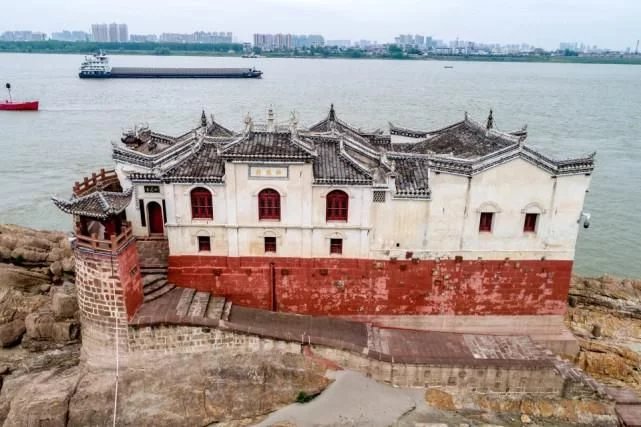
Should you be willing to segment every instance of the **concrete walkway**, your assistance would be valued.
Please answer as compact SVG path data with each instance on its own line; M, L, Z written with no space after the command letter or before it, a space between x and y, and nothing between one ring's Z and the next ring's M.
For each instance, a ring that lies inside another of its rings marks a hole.
M313 426L369 426L373 427L394 425L403 415L415 409L418 405L427 406L424 401L424 390L414 389L401 389L382 384L353 371L330 372L336 380L319 396L310 402L303 404L293 404L275 412L257 426L267 427L275 424L288 422L298 427Z

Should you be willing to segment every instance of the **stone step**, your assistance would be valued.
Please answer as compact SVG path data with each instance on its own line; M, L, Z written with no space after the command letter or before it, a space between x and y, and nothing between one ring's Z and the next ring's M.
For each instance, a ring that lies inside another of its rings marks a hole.
M166 279L162 279L147 285L143 286L143 291L144 295L150 294L151 293L163 287L164 286L168 283Z
M196 292L191 302L187 315L190 317L204 317L206 312L207 308L211 295L209 292Z
M185 317L187 314L191 305L194 296L196 292L196 289L184 288L179 300L176 306L176 315L180 317Z
M166 280L167 278L165 274L147 274L142 277L142 281L143 287L148 286L157 282L161 280Z
M221 320L226 301L225 298L212 296L210 299L209 304L207 308L206 317L210 319L217 320Z
M167 283L160 288L155 290L154 291L144 295L143 303L144 302L149 302L154 300L164 295L169 292L175 288L175 285Z
M141 267L140 270L143 275L148 275L157 274L166 275L168 270L166 267Z
M222 315L222 320L229 321L230 313L231 313L232 303L231 301L225 301L225 302Z

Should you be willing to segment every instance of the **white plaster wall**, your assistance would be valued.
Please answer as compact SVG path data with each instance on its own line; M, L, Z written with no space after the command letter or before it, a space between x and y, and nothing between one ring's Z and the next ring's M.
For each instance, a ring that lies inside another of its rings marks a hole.
M238 163L227 163L225 185L202 185L164 184L163 194L167 202L168 221L166 229L169 240L170 253L175 255L198 254L197 236L209 235L211 240L211 255L285 257L330 257L329 248L331 238L343 238L343 258L369 257L368 236L370 219L371 189L366 187L313 186L313 173L311 164L289 164L287 178L256 178L249 175L250 164ZM348 221L325 222L325 195L335 189L344 190L349 196ZM205 187L213 193L214 220L192 219L190 192L195 187ZM281 220L258 220L258 193L265 188L275 189L281 196ZM277 254L264 253L264 237L277 237Z
M577 221L582 210L586 191L589 187L590 177L585 175L562 176L555 178L547 172L521 159L515 159L510 162L487 170L471 178L443 173L432 173L430 184L432 191L431 201L388 199L385 204L371 203L372 227L370 238L370 255L375 258L404 257L407 251L420 258L450 257L461 255L467 259L503 259L507 257L514 259L549 259L570 260L574 258L574 251L579 225ZM480 213L491 205L496 207L492 232L479 232ZM530 211L540 210L535 234L523 232L526 208Z
M432 200L395 199L388 191L385 203L372 203L372 188L363 186L335 186L313 185L312 164L289 164L287 178L250 178L248 164L227 162L225 184L163 184L160 193L144 193L144 184L136 185L134 200L126 211L137 235L147 235L147 227L141 227L137 199L166 201L167 226L171 255L198 254L197 235L208 235L211 239L211 255L246 256L275 256L264 252L264 236L277 237L277 257L329 257L330 238L343 238L343 258L403 258L408 251L421 258L450 257L461 255L467 259L541 259L572 260L579 226L577 222L591 177L584 175L554 177L547 172L521 159L516 159L487 170L471 178L443 173L431 173ZM205 187L213 193L214 220L191 219L190 191L196 187ZM345 191L349 196L348 221L326 222L325 217L325 196L334 189ZM271 188L281 193L281 220L258 220L258 193L264 188ZM534 206L540 209L536 233L523 233L524 209ZM480 212L489 206L496 208L492 233L478 232Z
M393 193L387 193L385 203L371 203L370 210L373 227L370 233L369 243L371 256L377 258L388 258L389 256L404 257L406 251L426 250L428 242L428 229L432 224L429 218L430 214L430 200L393 199Z
M469 204L462 237L461 249L467 252L485 252L484 257L500 258L503 253L511 257L536 259L544 256L549 259L573 259L577 228L577 222L582 208L586 190L589 184L589 178L584 175L554 178L547 172L521 159L516 159L508 163L485 171L473 177L471 181ZM499 208L500 212L495 213L492 233L479 232L480 210L484 203L493 203ZM523 231L525 215L524 209L534 203L544 211L538 216L536 233L527 233ZM560 185L570 197L559 197L558 190Z

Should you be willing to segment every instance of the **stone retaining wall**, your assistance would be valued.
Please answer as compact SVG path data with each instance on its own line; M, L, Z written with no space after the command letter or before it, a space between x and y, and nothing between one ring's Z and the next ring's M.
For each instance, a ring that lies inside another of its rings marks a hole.
M290 342L267 339L254 335L239 334L214 328L190 326L148 326L140 327L130 326L128 333L129 356L137 356L149 354L172 354L210 352L219 353L227 352L231 355L241 353L266 352L270 351L300 353L301 349L300 344Z
M451 387L472 392L520 395L538 395L555 398L561 395L565 381L553 367L519 367L517 363L513 366L490 366L418 365L372 360L349 351L339 350L322 346L313 346L312 350L315 355L333 362L344 368L361 372L379 381L402 387ZM259 352L301 353L302 349L301 343L261 338L255 335L244 334L207 327L163 325L159 326L129 327L129 357L130 367L137 360L144 364L147 357L152 355L167 354L210 352L217 354L235 354Z
M519 367L515 361L514 366L415 365L372 360L350 352L324 347L314 347L313 353L337 363L342 367L362 372L376 380L388 383L401 387L453 387L459 390L481 393L489 393L521 395L535 394L547 397L559 397L564 389L564 378L552 367Z

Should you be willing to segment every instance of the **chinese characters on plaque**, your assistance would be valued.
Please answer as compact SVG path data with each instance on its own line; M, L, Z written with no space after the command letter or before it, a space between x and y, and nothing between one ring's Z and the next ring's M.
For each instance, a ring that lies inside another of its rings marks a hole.
M285 166L250 166L249 171L249 178L260 178L283 179L288 179L288 168Z

